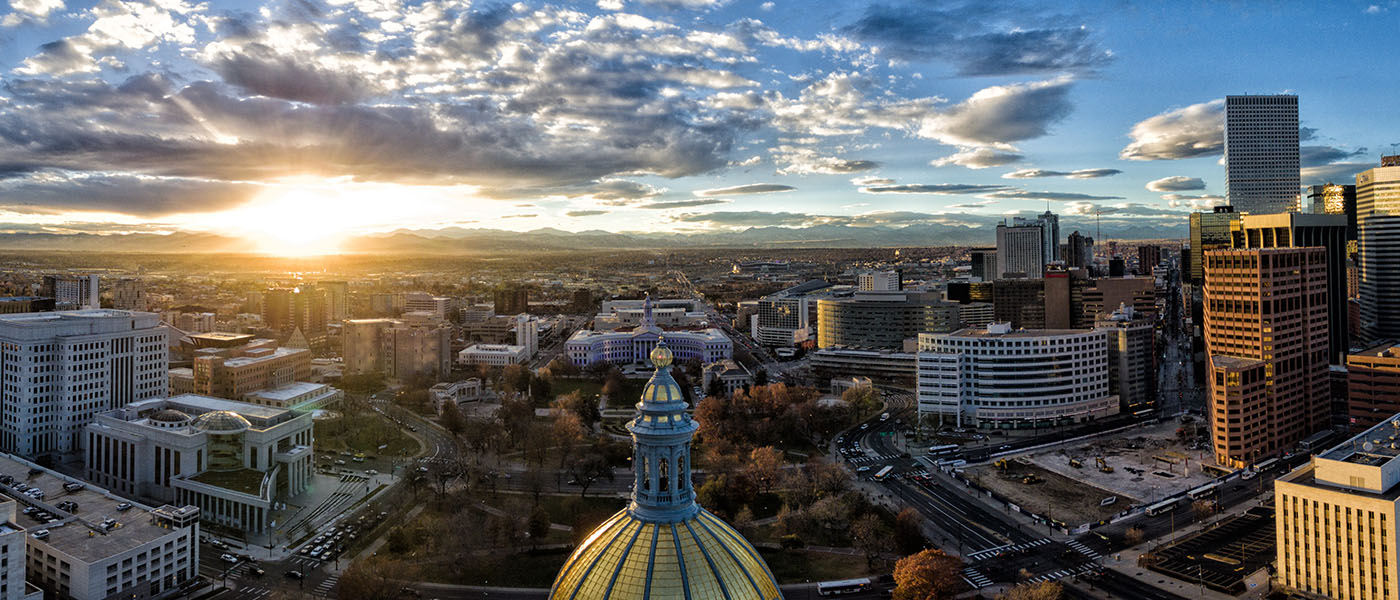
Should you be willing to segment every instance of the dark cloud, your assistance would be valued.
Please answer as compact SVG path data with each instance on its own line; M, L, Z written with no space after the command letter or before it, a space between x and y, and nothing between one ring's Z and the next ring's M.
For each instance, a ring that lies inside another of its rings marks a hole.
M156 217L177 213L215 212L234 208L245 203L262 190L261 185L178 178L155 178L126 175L92 175L48 172L44 177L0 178L0 207L18 212L51 214L69 211L90 211L113 212L144 217Z
M1007 189L1006 186L973 184L901 184L895 185L868 186L860 188L860 192L872 194L926 194L949 195L968 195Z
M1321 145L1314 146L1300 146L1300 166L1305 167L1317 167L1355 157L1364 155L1368 152L1366 148L1360 148L1353 150L1347 150L1331 146Z
M241 88L250 94L316 104L346 104L363 100L377 93L379 88L359 73L334 71L316 66L308 58L280 55L269 46L254 43L243 46L239 51L225 54L212 61L211 68L222 76L224 81Z
M1206 186L1203 180L1195 177L1179 176L1170 176L1148 182L1145 186L1149 191L1160 192L1173 192L1203 190Z
M1002 175L1002 178L1013 179L1063 177L1074 179L1086 179L1107 177L1123 173L1120 169L1100 168L1098 169L1083 169L1071 171L1060 171L1037 169L1026 169L1009 172Z
M1064 201L1087 200L1110 200L1123 199L1119 196L1109 196L1059 192L1019 190L1000 190L983 195L984 198Z
M1309 167L1305 167L1300 170L1301 185L1316 185L1330 182L1334 183L1353 184L1357 173L1376 167L1379 163L1363 162L1341 162Z
M955 165L973 169L978 169L1002 166L1024 160L1024 155L1013 152L1003 152L983 147L964 149L952 155L930 161L931 166L944 166Z
M726 212L696 213L681 214L673 218L678 222L699 223L722 227L759 227L782 226L796 226L805 224L811 221L812 217L806 214L787 212L741 211L728 211Z
M568 217L579 217L594 216L607 214L611 211L603 210L572 210L565 213Z
M32 75L40 74L63 75L78 72L96 70L96 66L86 52L73 42L72 38L65 38L41 45L36 54L25 61L25 66L20 70Z
M719 199L696 199L694 200L684 200L653 202L636 206L636 208L661 210L664 209L685 208L729 203L729 200Z
M798 188L789 185L765 183L757 183L721 188L698 190L694 195L705 197L778 193L793 191Z
M878 4L867 7L863 17L845 29L855 37L883 48L892 56L912 60L945 60L954 64L961 75L986 76L1070 72L1092 72L1111 63L1112 55L1098 44L1084 27L1008 6L975 2L950 8L943 4L900 5Z
M1299 141L1310 141L1316 138L1318 130L1316 128L1306 127L1299 127Z

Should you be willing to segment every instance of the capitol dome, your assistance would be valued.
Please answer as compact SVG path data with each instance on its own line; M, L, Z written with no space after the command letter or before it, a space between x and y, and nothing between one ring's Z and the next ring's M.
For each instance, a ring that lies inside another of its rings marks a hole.
M782 597L774 577L754 547L733 528L696 504L690 471L690 442L699 425L687 413L682 391L668 371L673 358L663 339L650 355L656 371L644 390L636 418L627 425L633 436L635 477L631 503L593 531L568 559L551 587L550 600L579 600L671 598L694 600L776 600Z
M194 426L201 431L218 434L229 434L240 433L250 428L252 424L243 417L232 411L211 411L199 415L194 422Z

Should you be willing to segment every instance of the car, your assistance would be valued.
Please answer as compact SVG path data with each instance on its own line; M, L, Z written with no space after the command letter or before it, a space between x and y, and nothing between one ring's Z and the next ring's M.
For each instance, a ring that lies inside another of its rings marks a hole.
M1256 472L1247 470L1241 473L1241 480L1249 480L1255 477L1257 474Z
M300 580L304 578L304 575L299 571L293 570L285 573L285 575L287 578Z
M239 562L238 558L231 554L227 553L223 553L220 557L221 560L228 563L235 564Z
M334 464L338 465L339 466L343 466L347 464L346 460L341 459L337 459Z
M253 567L248 570L253 576L259 577L264 576L266 572L264 569L257 567Z
M378 475L380 473L376 470L372 469L366 471L366 474L372 476Z
M303 547L299 553L304 556L309 556L312 552L313 548L311 546Z
M116 505L116 509L119 511L124 511L129 509L133 507L132 503L128 502L121 502Z
M332 554L330 551L326 551L319 554L317 558L323 561L328 560L332 558Z
M861 430L865 430L869 428L869 423L862 423L860 427Z
M856 469L856 472L861 473L867 472L871 470L872 469L868 466L861 466Z
M227 544L218 539L214 539L209 542L212 546L218 549L228 549L229 547Z

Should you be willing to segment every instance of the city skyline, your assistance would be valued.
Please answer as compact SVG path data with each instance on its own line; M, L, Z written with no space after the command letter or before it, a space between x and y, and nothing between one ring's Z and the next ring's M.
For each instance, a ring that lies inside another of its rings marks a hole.
M1003 218L1052 211L1065 217L1064 235L1101 212L1108 232L1159 230L1183 238L1187 212L1209 208L1224 196L1223 111L1226 94L1298 94L1303 185L1347 182L1391 151L1395 134L1371 117L1392 91L1368 75L1387 71L1394 59L1372 51L1395 27L1393 3L1246 7L1199 3L1161 8L1094 3L932 7L907 2L811 8L799 3L662 0L457 7L432 3L266 3L256 9L231 3L135 2L68 3L40 0L14 3L0 21L0 232L208 232L251 237L268 253L299 254L334 251L345 236L404 229L460 228L699 232L761 227L940 225L986 231ZM1330 25L1328 53L1293 44L1298 22Z

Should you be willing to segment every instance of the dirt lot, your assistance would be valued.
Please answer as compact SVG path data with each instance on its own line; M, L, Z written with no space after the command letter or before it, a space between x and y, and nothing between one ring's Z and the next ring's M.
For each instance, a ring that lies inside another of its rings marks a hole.
M1104 489L1082 483L1036 465L1012 459L1005 473L992 464L981 465L967 469L965 475L979 484L1013 500L1027 510L1044 515L1048 502L1051 517L1073 525L1095 521L1113 516L1132 505L1139 503L1138 499L1121 495ZM1117 502L1107 507L1100 507L1101 499L1115 495L1119 496ZM1022 483L1022 478L1032 474L1039 478L1041 482L1030 484Z
M1137 498L1149 502L1211 482L1216 475L1200 470L1201 463L1214 463L1210 449L1190 449L1190 444L1177 438L1177 430L1182 424L1170 422L1129 432L1115 437L1098 439L1074 446L1059 447L1032 454L1029 458L1039 466L1090 485L1106 489L1116 495ZM1096 466L1096 457L1103 457L1113 473L1101 473ZM1079 460L1083 467L1077 468L1070 465L1070 458Z

